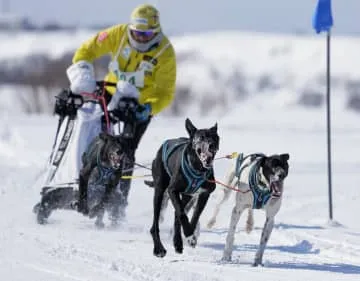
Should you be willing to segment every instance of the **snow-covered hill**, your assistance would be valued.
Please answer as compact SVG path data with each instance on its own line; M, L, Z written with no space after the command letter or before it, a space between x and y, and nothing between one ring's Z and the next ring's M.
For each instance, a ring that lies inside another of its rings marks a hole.
M324 106L326 57L326 45L324 36L300 36L278 35L255 33L232 32L215 32L200 34L188 34L171 38L176 50L178 58L178 94L180 114L197 111L203 114L215 112L223 113L231 108L234 100L239 101L251 100L265 106L270 103L280 108L300 104L310 107L319 107ZM66 54L70 54L82 42L94 33L87 31L40 33L20 33L8 34L0 33L0 57L3 67L12 68L21 66L27 58L27 64L26 71L38 71L42 68L28 57L47 56L51 59L57 59ZM334 36L332 43L331 69L332 73L332 95L335 100L334 105L344 109L348 108L354 97L358 99L360 91L360 56L358 49L360 38ZM6 96L13 101L21 90L7 87L0 87L0 95Z

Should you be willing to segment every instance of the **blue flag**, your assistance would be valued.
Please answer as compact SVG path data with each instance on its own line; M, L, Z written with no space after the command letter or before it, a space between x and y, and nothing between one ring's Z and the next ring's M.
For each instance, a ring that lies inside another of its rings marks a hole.
M313 27L316 31L318 33L325 31L328 32L333 25L333 21L331 5L331 0L318 0L318 1L313 19Z

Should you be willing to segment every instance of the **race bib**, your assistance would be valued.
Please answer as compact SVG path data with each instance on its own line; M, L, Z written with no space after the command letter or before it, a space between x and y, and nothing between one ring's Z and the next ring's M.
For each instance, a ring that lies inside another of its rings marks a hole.
M109 70L117 75L117 78L121 81L126 81L139 88L143 88L144 86L145 72L148 72L153 70L154 66L152 63L146 61L142 61L139 66L137 71L131 72L123 72L119 69L119 65L117 61L111 61L109 65Z
M139 88L143 88L144 86L144 71L128 72L124 72L118 71L118 79L121 81L125 81L130 83L135 86Z

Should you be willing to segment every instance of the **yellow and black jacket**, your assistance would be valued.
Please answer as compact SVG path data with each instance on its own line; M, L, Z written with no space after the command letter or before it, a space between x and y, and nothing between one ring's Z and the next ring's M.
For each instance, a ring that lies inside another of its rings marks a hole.
M96 34L94 37L83 43L75 53L73 59L73 63L83 60L91 63L96 59L109 54L111 55L112 60L117 61L119 66L119 70L125 73L129 73L137 71L142 63L146 61L147 69L143 81L143 86L137 87L140 93L139 102L140 104L150 103L152 107L152 115L156 114L160 112L169 105L170 105L174 98L176 79L176 57L174 49L167 37L165 35L158 46L145 53L138 52L129 45L128 39L127 24L121 24L109 28ZM118 79L114 73L109 72L104 80L111 82L117 82ZM114 90L109 89L109 93L113 94Z

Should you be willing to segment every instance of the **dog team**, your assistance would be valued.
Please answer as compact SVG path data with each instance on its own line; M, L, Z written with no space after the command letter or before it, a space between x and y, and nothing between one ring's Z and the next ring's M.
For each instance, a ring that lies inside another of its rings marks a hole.
M152 164L152 181L145 181L146 184L154 189L153 204L153 221L150 231L153 241L153 254L158 257L166 256L166 250L161 241L159 224L162 219L163 213L170 199L175 211L173 238L173 246L177 253L183 253L183 235L187 245L196 247L199 230L199 220L210 196L217 186L213 163L220 144L220 138L217 131L217 124L209 128L197 129L188 117L185 122L185 128L189 136L165 140L158 150ZM267 217L261 234L260 244L257 250L253 266L262 265L263 255L274 225L274 219L280 208L282 199L284 181L288 174L289 167L288 163L289 153L268 155L257 153L248 155L239 154L228 175L223 189L223 197L215 207L213 215L207 225L208 229L213 227L222 204L235 192L235 204L232 210L223 256L223 261L231 261L237 224L243 211L248 210L248 216L246 224L246 232L250 232L254 226L253 209L263 209ZM85 198L84 202L75 202L83 206L81 212L92 218L96 218L95 225L99 227L105 226L102 221L107 205L111 206L111 190L115 189L122 171L110 167L118 167L120 162L126 158L126 147L120 138L101 133L89 146L83 156L83 168L80 174L79 190L75 191L71 188L56 188L51 192L45 192L41 201L43 205L48 207L40 223L44 223L53 210L70 208L74 198ZM106 189L105 195L101 197L95 195L100 186ZM190 209L194 210L190 219L188 214Z
M66 71L70 86L62 91L55 103L55 111L60 117L54 144L49 163L49 176L41 191L41 201L32 208L39 224L45 224L54 209L73 209L95 220L95 225L100 228L104 227L104 212L108 213L112 225L116 226L120 218L124 217L128 194L135 163L135 151L152 118L170 105L174 99L176 84L177 61L174 47L164 32L160 24L159 11L153 5L141 4L132 11L129 22L112 26L95 34L75 51L71 64ZM159 225L164 216L164 211L170 201L175 209L173 239L173 245L177 253L182 253L184 247L183 236L186 243L192 247L196 246L200 229L199 220L206 206L210 196L221 182L217 180L213 166L214 159L219 149L220 141L217 124L209 128L198 128L187 118L184 125L189 136L165 140L160 146L152 163L152 180L144 182L153 189L153 220L150 232L154 243L153 254L157 257L164 257L167 251L161 240ZM248 155L239 154L225 183L224 196L216 206L208 227L214 226L221 206L230 196L232 189L236 194L223 256L223 260L231 260L236 226L243 211L249 209L246 229L249 233L253 226L253 209L263 209L266 214L266 221L261 236L260 245L255 258L254 265L262 265L262 257L274 225L274 219L281 206L284 179L288 176L289 153L268 155L257 153ZM95 79L94 60L110 54L109 72L101 83ZM55 181L61 175L60 162L64 168L65 178L76 182L67 183ZM120 120L124 123L123 132L117 136L113 130L116 124L120 127Z

